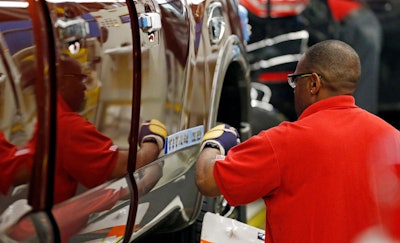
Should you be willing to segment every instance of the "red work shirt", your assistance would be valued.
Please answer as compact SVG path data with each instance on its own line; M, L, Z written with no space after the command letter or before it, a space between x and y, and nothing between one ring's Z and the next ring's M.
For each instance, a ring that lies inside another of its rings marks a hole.
M358 9L362 7L361 3L353 0L328 0L328 4L331 10L332 14L335 19L336 20L340 22L341 21L349 14L353 11L357 10Z
M57 130L57 148L56 160L57 158L55 177L55 193L54 198L56 203L67 199L75 195L78 183L80 183L84 186L90 188L97 186L107 181L116 163L118 155L117 151L118 147L113 144L112 140L98 131L94 125L75 112L70 110L68 106L63 100L60 95L58 98L58 106L57 115L58 119Z
M376 196L371 190L371 184L374 184L374 177L371 173L371 163L399 162L400 140L400 132L381 119L357 107L352 96L336 96L317 102L306 109L296 122L284 122L249 139L231 149L224 160L215 161L214 176L221 192L231 205L243 205L263 197L267 208L266 223L266 242L317 242L350 242L362 231L373 225L380 224L379 204L374 200ZM374 151L383 147L385 151Z
M32 165L32 155L29 151L29 149L24 149L18 150L16 146L8 142L3 134L0 130L0 189L0 193L6 195L9 189L13 182L15 176L19 169L26 165L29 169Z

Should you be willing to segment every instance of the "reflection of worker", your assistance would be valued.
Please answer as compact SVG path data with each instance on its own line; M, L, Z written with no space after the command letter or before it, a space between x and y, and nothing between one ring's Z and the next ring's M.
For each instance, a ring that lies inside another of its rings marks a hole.
M58 74L59 86L57 117L57 143L55 187L55 203L60 202L74 196L79 183L88 188L94 187L103 183L107 180L121 177L127 173L128 151L119 150L112 140L99 132L96 127L81 116L76 112L80 109L84 99L85 86L84 83L86 76L82 71L80 64L76 60L67 58L60 61ZM152 120L142 125L141 131L140 149L137 154L136 169L155 160L164 146L164 143L167 132L165 126L157 120Z
M145 167L138 170L135 178L138 190L138 194L139 198L143 196L149 192L151 190L152 190L162 176L163 174L163 165L164 165L163 161L159 161L161 162L153 163Z
M16 146L8 142L3 134L0 130L0 183L0 193L6 195L9 189L12 185L16 186L28 182L30 172L32 164L32 155L29 151L29 149L22 149L18 150Z
M295 104L298 120L294 122L284 122L277 126L264 131L236 146L238 137L236 129L223 124L206 133L196 166L196 183L202 193L208 196L217 196L222 193L230 205L244 205L262 197L267 207L266 242L352 242L359 233L371 226L382 223L382 212L377 198L381 196L377 191L378 177L376 171L394 164L400 164L400 132L378 117L356 106L353 94L360 76L360 61L358 55L349 45L337 40L331 40L318 43L307 50L300 60L294 74L288 77L289 84L294 88ZM230 148L233 148L223 157Z

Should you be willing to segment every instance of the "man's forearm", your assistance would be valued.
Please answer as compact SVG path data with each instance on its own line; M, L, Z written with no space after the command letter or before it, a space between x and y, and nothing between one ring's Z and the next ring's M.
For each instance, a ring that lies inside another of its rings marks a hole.
M205 148L200 154L198 160L196 164L196 184L201 193L206 196L215 197L221 195L221 193L218 187L214 178L213 171L216 156L220 154L219 150L212 148Z

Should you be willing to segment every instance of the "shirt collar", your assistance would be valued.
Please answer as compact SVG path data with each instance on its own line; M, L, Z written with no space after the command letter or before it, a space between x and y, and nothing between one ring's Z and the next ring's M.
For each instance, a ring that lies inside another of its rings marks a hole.
M72 112L72 110L69 106L65 101L63 97L58 93L57 95L58 107L60 107L62 111L68 112Z
M332 109L345 108L357 108L354 97L350 95L338 95L340 96L335 96L318 101L311 105L303 111L303 112L298 119L299 120L322 110Z

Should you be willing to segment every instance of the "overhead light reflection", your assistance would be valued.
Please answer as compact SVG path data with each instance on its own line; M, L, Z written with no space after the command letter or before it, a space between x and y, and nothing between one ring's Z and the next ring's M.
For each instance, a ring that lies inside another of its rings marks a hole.
M85 3L99 2L99 0L71 0L67 2ZM110 3L114 3L112 2L118 3L127 2L124 0L102 0L101 2ZM63 0L47 0L47 2L56 3L64 3L67 1Z
M0 1L0 7L7 8L26 8L30 5L29 4L28 2L12 1Z

